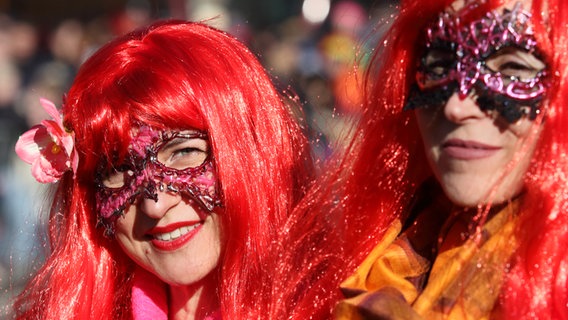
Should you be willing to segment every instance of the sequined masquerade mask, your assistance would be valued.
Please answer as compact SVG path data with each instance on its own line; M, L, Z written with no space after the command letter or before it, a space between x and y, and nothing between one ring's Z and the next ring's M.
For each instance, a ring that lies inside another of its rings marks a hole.
M105 227L105 234L110 235L114 234L114 223L118 217L122 215L127 207L140 198L158 201L157 191L164 192L181 193L186 196L189 201L194 201L201 206L208 212L212 212L216 206L221 205L220 195L217 190L215 173L212 158L210 154L206 133L199 131L159 131L145 126L140 128L130 145L128 154L123 164L118 167L106 170L102 169L96 180L97 188L96 199L99 216L99 224Z
M480 19L463 25L459 14L447 12L441 14L436 23L426 30L425 52L417 69L415 84L412 88L404 110L444 105L453 93L457 92L462 99L466 97L474 90L477 104L482 111L494 110L509 123L513 123L525 116L534 121L540 110L540 105L548 87L548 78L545 64L541 61L533 31L529 24L530 15L521 9L521 4L517 3L512 10L505 9L502 14L491 11Z

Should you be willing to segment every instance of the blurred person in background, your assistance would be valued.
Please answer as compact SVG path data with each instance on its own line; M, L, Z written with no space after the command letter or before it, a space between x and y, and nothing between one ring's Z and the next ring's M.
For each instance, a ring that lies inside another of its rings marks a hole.
M25 72L33 65L33 56L37 45L36 31L30 24L12 19L6 16L0 16L0 225L0 268L5 271L0 273L0 288L4 289L0 297L2 301L7 300L22 283L29 271L42 261L39 253L37 232L38 222L30 200L38 189L31 179L25 179L29 175L20 176L21 170L28 170L16 158L12 151L19 135L25 131L28 127L24 117L18 111L18 104L26 78Z

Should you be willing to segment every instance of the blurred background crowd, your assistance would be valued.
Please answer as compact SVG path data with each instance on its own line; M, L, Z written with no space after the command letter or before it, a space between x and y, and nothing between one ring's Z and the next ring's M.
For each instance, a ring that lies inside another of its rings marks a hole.
M209 24L232 34L250 47L273 77L278 88L287 94L297 95L303 108L301 117L313 142L315 154L322 159L329 155L350 119L356 118L362 102L361 78L363 70L375 42L396 11L396 0L49 0L0 0L0 307L19 291L33 269L42 263L42 254L45 250L45 233L41 214L47 188L35 182L31 176L29 166L15 158L14 145L20 134L47 117L39 103L39 97L45 97L60 105L78 67L95 50L114 37L158 19L173 18L192 20L208 20Z

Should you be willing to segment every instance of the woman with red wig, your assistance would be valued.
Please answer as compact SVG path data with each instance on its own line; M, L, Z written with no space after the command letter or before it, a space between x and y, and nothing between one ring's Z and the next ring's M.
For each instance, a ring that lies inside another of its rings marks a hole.
M277 230L299 198L311 169L307 143L299 126L254 55L242 44L227 34L199 23L168 21L154 24L116 39L100 49L83 64L65 99L61 116L55 106L47 100L40 101L53 119L44 121L22 136L16 147L17 154L32 165L32 173L41 183L56 182L49 220L50 252L45 263L16 301L14 309L18 319L248 319L264 305L255 292L263 285L264 263Z
M283 277L309 291L283 293L284 308L293 307L298 317L356 319L568 319L568 153L568 136L565 128L568 122L568 2L561 0L428 1L402 0L399 14L377 49L368 74L368 101L348 151L297 210L304 218L300 226L291 220L288 248L300 247L299 252L281 261L301 275ZM303 266L288 262L299 257L306 262Z

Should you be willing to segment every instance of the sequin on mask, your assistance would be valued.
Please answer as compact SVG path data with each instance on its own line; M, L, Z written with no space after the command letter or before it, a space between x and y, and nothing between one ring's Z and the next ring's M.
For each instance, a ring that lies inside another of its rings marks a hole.
M221 206L221 198L217 190L216 179L213 162L209 150L198 150L204 155L191 156L192 149L186 150L187 144L191 147L191 140L197 138L207 141L206 133L198 131L160 131L144 126L139 129L138 133L131 142L128 155L122 165L112 170L101 170L101 174L96 179L97 188L96 199L99 216L99 224L105 228L105 235L114 235L114 225L117 218L124 214L125 210L138 199L151 199L158 202L158 191L163 192L181 193L186 196L189 201L193 201L204 208L208 212L212 212L216 206ZM174 157L173 161L162 159L166 152ZM169 143L174 145L170 151Z
M467 24L462 24L460 16L449 12L442 13L435 24L426 30L425 54L422 58L416 74L416 82L411 88L404 110L428 107L435 107L443 105L455 91L463 100L474 88L477 105L482 111L494 110L509 123L513 123L525 116L534 121L540 110L540 106L548 87L547 69L527 71L528 76L510 75L489 69L486 61L506 49L519 50L527 54L533 55L537 59L541 57L538 51L533 31L529 24L530 14L522 10L519 2L512 10L505 9L502 14L490 12L480 19ZM427 61L433 56L432 51L442 57L433 63Z

